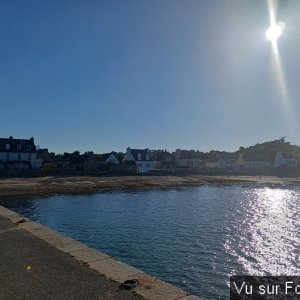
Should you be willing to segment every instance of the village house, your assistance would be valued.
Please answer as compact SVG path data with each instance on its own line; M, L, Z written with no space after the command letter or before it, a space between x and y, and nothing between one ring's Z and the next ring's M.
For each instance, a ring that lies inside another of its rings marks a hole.
M244 156L244 154L240 153L238 158L237 161L237 168L239 171L248 170L261 170L271 168L272 166L271 162L265 158L257 156Z
M100 164L106 164L104 165L111 164L115 164L119 165L120 163L119 159L117 157L117 153L115 152L109 152L111 153L106 153L101 155L100 160L99 159Z
M285 153L277 152L274 161L274 166L276 169L282 166L286 166L291 167L293 168L298 167L298 160L294 154L292 153Z
M172 154L165 150L152 150L151 153L152 159L153 157L154 166L155 170L159 170L170 171L174 169L174 162L172 158Z
M218 168L230 170L235 171L237 167L236 161L237 160L232 157L228 158L221 158L218 163Z
M205 164L205 168L209 170L213 169L217 169L218 168L220 159L210 159L206 161Z
M198 171L203 168L203 163L201 159L197 157L197 153L193 150L186 150L176 149L175 152L175 167L177 171Z
M111 153L106 153L101 155L99 159L100 169L101 172L109 171L110 172L119 172L121 169L120 162L120 158L116 152L109 152Z
M235 171L237 170L237 161L234 157L234 155L230 153L225 153L227 154L222 154L221 156L214 159L207 160L205 164L205 167L210 170L213 169L219 169Z
M137 173L145 173L150 171L154 169L154 164L153 159L149 150L150 149L132 149L128 147L125 155L123 159L123 164L131 167L135 166L135 169Z
M0 170L36 170L41 168L42 164L42 159L37 159L37 152L33 137L29 139L15 139L11 136L8 138L0 138Z

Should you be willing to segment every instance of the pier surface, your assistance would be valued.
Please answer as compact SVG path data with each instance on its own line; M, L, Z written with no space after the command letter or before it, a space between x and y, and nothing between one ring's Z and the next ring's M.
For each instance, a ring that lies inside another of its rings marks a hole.
M150 276L141 271L120 262L105 254L60 234L0 206L0 291L1 299L92 299L132 299L137 300L141 299L188 300L194 300L198 298L172 285ZM120 283L128 279L137 279L139 283L137 287L130 290L120 289Z

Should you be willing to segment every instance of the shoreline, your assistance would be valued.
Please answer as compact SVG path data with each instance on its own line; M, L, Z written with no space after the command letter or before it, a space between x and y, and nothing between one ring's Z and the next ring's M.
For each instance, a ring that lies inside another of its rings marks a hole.
M198 175L178 176L175 175L171 176L103 176L99 177L87 176L37 177L39 178L10 178L0 179L0 199L15 198L26 198L47 197L55 195L77 195L92 194L104 192L141 191L145 190L171 188L192 187L214 184L214 185L251 184L264 184L279 185L300 184L300 178L282 178L271 176L210 176Z

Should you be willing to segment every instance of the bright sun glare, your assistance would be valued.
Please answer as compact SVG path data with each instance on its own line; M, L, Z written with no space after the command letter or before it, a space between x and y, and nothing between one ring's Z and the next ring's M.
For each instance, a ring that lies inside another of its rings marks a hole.
M269 27L265 34L267 39L271 41L272 43L276 42L278 38L282 35L283 31L283 26L280 24L274 24Z
M283 66L281 60L277 41L279 37L283 34L286 28L284 22L277 22L277 14L278 0L267 0L268 12L269 13L270 25L269 29L265 33L266 39L270 41L272 46L272 62L274 69L275 76L277 77L277 81L282 100L283 106L289 126L291 129L295 127L295 117L289 97L288 93L288 89L285 77Z

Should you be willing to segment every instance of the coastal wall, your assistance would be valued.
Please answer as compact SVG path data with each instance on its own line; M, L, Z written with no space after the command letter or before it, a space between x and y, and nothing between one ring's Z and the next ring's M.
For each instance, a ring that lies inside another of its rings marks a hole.
M22 216L10 210L0 206L0 216L9 220L20 228L24 230L53 246L59 250L71 256L80 263L85 263L88 267L97 271L100 275L104 276L108 279L121 284L126 280L137 279L139 284L133 290L134 294L141 296L145 299L154 300L173 300L177 299L186 300L195 300L199 299L197 296L191 295L185 291L149 275L133 267L114 259L106 254L96 250L70 238L62 235L40 224Z

